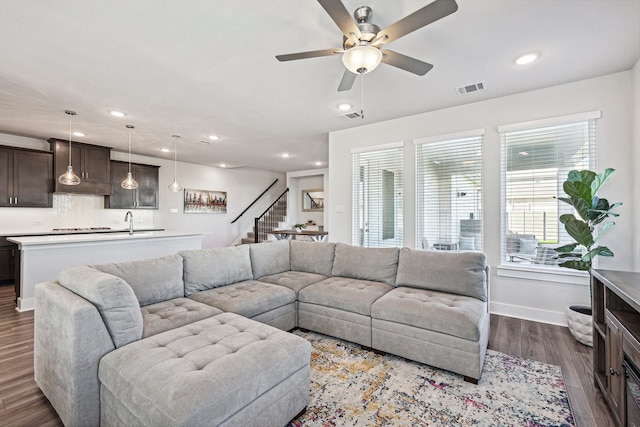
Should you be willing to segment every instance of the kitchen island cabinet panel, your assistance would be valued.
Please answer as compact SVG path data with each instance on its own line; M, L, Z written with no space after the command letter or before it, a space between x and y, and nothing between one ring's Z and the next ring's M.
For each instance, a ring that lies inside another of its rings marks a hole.
M0 147L0 207L52 207L53 158L51 153L42 151L4 147Z
M126 177L129 166L127 162L115 161L111 161L111 195L105 198L105 208L118 209L158 209L159 177L159 166L131 163L131 169L133 177L138 183L138 188L134 190L124 189L120 186L122 180Z

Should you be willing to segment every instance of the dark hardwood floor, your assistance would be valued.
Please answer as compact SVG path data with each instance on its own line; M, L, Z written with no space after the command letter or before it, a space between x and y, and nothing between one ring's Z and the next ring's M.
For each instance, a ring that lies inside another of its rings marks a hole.
M489 348L495 350L524 358L561 366L577 426L583 427L606 427L615 425L602 394L594 387L591 369L591 349L575 341L566 328L507 317L492 315ZM33 379L33 312L19 313L15 311L13 285L0 286L0 426L58 426L62 424L48 401L39 390Z

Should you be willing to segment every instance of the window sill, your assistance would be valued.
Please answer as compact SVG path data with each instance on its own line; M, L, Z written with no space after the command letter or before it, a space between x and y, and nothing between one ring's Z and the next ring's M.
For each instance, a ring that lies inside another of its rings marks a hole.
M496 276L535 280L549 282L554 282L572 285L585 286L590 286L589 274L586 272L564 268L544 266L526 266L518 265L502 264L497 267Z

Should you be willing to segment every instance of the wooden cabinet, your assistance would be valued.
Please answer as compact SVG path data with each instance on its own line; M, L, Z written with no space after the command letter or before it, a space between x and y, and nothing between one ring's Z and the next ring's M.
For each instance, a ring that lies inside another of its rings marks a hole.
M53 175L53 161L51 152L5 147L3 145L0 149L0 207L52 207Z
M65 172L69 163L69 142L66 140L61 140L52 138L48 140L51 145L51 149L54 154L54 166L55 188L55 192L78 193L104 195L109 195L111 188L111 171L110 148L106 147L74 142L72 140L71 149L71 160L74 171L81 179L81 183L76 186L62 185L56 179Z
M17 251L17 245L7 241L5 237L0 237L0 284L5 284L14 283L15 279L15 270Z
M636 369L640 368L640 273L605 270L593 270L591 279L592 291L593 324L594 328L593 341L593 361L594 383L602 392L618 425L627 426L626 407L626 382L624 364L633 365Z
M111 161L111 194L105 198L105 208L120 209L158 209L159 201L159 166L131 163L131 170L133 177L138 183L138 188L134 190L123 189L120 184L127 174L129 166L127 162Z

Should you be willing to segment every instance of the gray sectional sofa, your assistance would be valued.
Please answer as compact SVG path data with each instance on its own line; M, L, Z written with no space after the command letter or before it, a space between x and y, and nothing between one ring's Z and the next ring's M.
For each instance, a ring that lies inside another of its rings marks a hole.
M67 426L184 426L205 425L282 426L304 410L309 401L310 345L306 340L285 331L301 327L462 374L467 381L477 382L481 375L489 334L487 269L484 254L476 252L451 253L392 248L384 249L362 248L342 244L280 241L227 248L192 250L161 258L124 263L69 267L60 274L59 280L36 285L35 334L35 380Z

